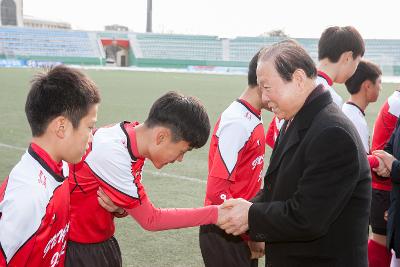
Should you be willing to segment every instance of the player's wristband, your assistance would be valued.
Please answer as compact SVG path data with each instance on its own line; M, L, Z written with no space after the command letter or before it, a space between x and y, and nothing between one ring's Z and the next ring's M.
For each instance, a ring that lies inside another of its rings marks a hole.
M118 218L122 218L127 216L128 214L128 213L124 208L122 213L114 212L113 213L114 216Z

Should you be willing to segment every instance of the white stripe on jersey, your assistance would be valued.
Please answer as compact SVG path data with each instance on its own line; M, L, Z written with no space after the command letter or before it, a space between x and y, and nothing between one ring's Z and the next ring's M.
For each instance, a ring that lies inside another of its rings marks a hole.
M322 84L330 93L332 97L334 103L340 108L342 108L343 104L343 100L341 96L333 89L323 77L317 75L316 82L317 85Z
M391 114L397 117L399 117L400 115L400 93L399 91L395 91L388 99L389 110L387 111Z
M129 153L127 136L121 128L120 123L108 128L102 128L98 129L93 137L92 145L92 149L85 161L96 175L106 183L123 193L134 198L139 198L137 188L134 182L134 177L132 174L132 162L134 162Z
M14 255L32 236L39 228L46 213L46 208L53 195L54 190L63 183L58 182L43 166L27 152L22 157L20 162L14 167L9 176L3 200L0 203L0 213L2 213L0 220L0 244L4 251L8 263ZM68 173L68 165L63 161L63 171Z
M231 174L236 164L238 155L240 151L248 140L256 126L263 123L262 121L241 103L235 100L222 114L216 134L218 138L218 147L221 157L225 164L229 173ZM244 116L247 119L243 119Z

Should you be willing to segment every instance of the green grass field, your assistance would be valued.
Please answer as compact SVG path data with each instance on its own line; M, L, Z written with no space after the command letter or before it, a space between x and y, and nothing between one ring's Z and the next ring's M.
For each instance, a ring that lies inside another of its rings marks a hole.
M101 90L102 101L99 113L98 126L124 120L134 120L143 121L153 101L168 90L176 90L183 93L197 96L205 105L208 111L211 123L214 124L220 114L233 100L239 96L245 87L247 81L245 76L204 75L167 73L91 70L86 72L97 84ZM160 232L147 232L143 230L130 218L116 219L117 225L116 237L119 241L123 255L124 266L203 266L198 243L198 228ZM156 170L150 163L146 164L143 182L150 197L157 207L188 207L201 206L204 198L207 173L207 164L208 144L204 148L188 153L183 162L168 166L161 170L162 175L155 175ZM30 131L25 117L24 110L25 99L31 78L39 70L23 69L0 69L0 151L1 155L0 170L0 181L7 176L12 167L19 159L23 152L21 148L27 147L30 139ZM394 84L384 84L383 89L377 103L370 105L366 113L371 130L375 118L380 106L385 100L398 86ZM263 112L264 124L268 126L272 115L268 112ZM348 97L344 87L337 86L338 91L346 101ZM268 147L265 158L267 163L271 151Z

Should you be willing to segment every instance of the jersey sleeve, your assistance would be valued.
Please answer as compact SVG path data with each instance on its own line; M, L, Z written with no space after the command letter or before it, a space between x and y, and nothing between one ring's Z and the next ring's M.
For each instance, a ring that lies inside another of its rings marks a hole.
M142 204L142 205L132 209L126 210L141 226L143 228L150 231L159 231L163 230L184 228L217 223L218 215L218 208L214 205L198 208L165 208L161 209L153 206L149 199L147 199Z
M46 199L39 196L36 198L31 198L13 197L9 198L5 201L0 202L0 211L1 215L0 220L0 244L1 250L0 257L2 261L9 263L18 251L23 250L24 253L19 253L18 259L12 261L18 263L17 265L25 266L32 251L35 241L36 236L35 234L39 228L43 214L42 210L45 209L42 203L46 203ZM23 187L14 189L20 192L17 193L13 192L16 196L27 196L32 195L31 188L21 188Z
M147 197L142 184L141 183L141 168L133 173L134 168L132 168L133 161L130 157L129 153L126 148L122 144L110 142L104 142L92 147L92 151L85 160L85 162L98 180L100 185L106 194L110 197L114 204L125 209L129 209L139 205L141 201Z
M376 156L372 155L368 155L368 157L367 155L368 161L372 172L372 169L379 167L379 162Z
M388 100L388 105L389 105L388 109L388 113L396 117L397 119L400 115L400 102L397 97L389 97Z
M275 144L276 138L275 134L276 134L277 130L278 132L275 120L275 115L272 119L272 120L269 125L266 135L266 144L272 148L273 149Z
M207 183L206 198L208 198L213 204L217 204L217 205L221 204L226 200L232 198L232 194L230 189L231 183L229 180L221 179L219 178L209 177Z
M213 156L213 163L209 170L209 176L217 178L226 179L231 181L235 181L236 171L236 167L239 157L240 152L249 138L250 134L243 125L239 123L232 122L227 124L218 126L220 127L216 133L216 137L218 138L217 147Z

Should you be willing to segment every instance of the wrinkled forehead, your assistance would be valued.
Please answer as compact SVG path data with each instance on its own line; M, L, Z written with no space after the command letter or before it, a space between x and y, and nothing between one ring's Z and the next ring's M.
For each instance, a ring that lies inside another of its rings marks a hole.
M271 79L276 76L279 76L277 72L273 61L269 60L267 61L263 61L258 63L257 66L256 74L257 76L257 80L258 84L262 81L266 80Z

